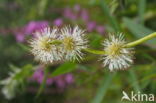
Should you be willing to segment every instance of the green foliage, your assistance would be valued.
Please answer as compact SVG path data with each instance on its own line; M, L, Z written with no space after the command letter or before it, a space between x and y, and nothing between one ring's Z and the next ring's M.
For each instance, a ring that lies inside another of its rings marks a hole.
M113 27L115 32L119 32L120 31L120 27L117 22L115 18L110 12L109 8L104 0L100 0L100 2L99 2L102 8L104 13L105 13L106 16L108 21L109 21L112 26L112 29Z
M128 18L124 18L123 21L127 28L133 33L136 38L141 38L153 32L153 31L147 28L140 24L135 22L135 21ZM156 39L155 38L149 41L147 42L150 44L155 44L156 43Z
M91 103L102 103L104 97L106 93L110 86L112 80L115 75L115 73L111 74L105 75L102 77L105 79L101 80L101 83L99 87L98 86L98 90L97 93L95 97L92 101Z
M139 0L139 6L138 4L139 10L138 11L139 19L142 25L144 22L144 15L146 7L146 0Z
M76 69L76 63L68 62L63 64L57 68L56 69L51 75L52 76L56 76L70 72Z
M21 87L22 83L23 85L25 81L26 82L27 77L31 76L31 75L33 72L33 66L30 64L23 66L23 68L21 68L21 69L13 65L10 65L10 67L12 70L13 71L9 73L9 77L1 81L0 82L1 85L3 85L2 91L6 98L9 99L13 99L11 98L15 97L16 94L15 94L17 90L17 88Z

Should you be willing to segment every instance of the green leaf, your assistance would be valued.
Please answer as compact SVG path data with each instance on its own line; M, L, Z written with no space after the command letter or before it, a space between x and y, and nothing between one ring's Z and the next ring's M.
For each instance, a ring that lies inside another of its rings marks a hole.
M57 68L56 69L51 75L51 76L55 76L67 73L73 71L75 68L76 70L76 64L71 62L68 62L63 64Z
M111 16L110 10L105 1L106 0L100 0L100 4L108 20L111 24L114 30L114 31L118 32L120 29L118 24L114 16L112 14Z
M130 31L131 32L132 32L137 39L141 38L148 35L149 34L153 32L153 31L147 28L140 24L139 24L132 20L128 18L124 18L123 21L125 25ZM155 38L153 39L152 39L148 41L146 42L151 45L155 45L156 43L156 38Z
M78 69L88 72L94 72L98 69L96 67L89 65L84 65L78 64L77 67L78 65Z
M101 44L100 46L102 39L103 41L103 39L102 35L94 34L90 34L92 35L88 35L90 36L88 37L90 41L90 46L94 48L100 48Z
M92 5L96 4L97 0L90 0L89 3L91 5Z
M110 6L110 13L114 13L117 9L119 6L119 1L117 0L112 0L110 3L109 8Z
M30 76L33 72L33 66L30 64L25 65L24 67L20 68L16 67L15 70L18 69L20 69L20 72L16 74L15 78L18 79L24 79ZM11 69L13 67L12 65ZM14 67L15 67L15 66L14 65Z
M43 16L45 12L46 7L48 3L48 0L40 0L38 7L40 10L38 11L41 16Z
M139 4L138 7L139 7L138 11L139 19L141 23L142 24L143 24L144 18L144 14L146 6L146 0L139 0Z
M30 51L30 47L27 46L21 43L17 43L18 46L22 49L26 51Z
M134 68L132 69L130 69L129 72L131 80L130 83L132 83L132 85L134 89L136 92L141 91L138 81L137 76L135 73Z
M106 76L107 75L102 76L104 77L103 80L102 80L97 92L95 98L92 98L94 99L90 102L93 103L102 103L102 101L107 91L110 86L112 80L116 73L112 73L114 74L110 73Z

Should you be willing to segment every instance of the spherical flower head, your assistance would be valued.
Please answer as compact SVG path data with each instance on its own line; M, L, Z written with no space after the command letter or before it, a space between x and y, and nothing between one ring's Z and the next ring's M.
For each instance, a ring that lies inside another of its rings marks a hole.
M50 27L46 27L41 30L34 33L36 34L33 34L38 36L30 41L30 45L32 49L31 50L32 54L34 55L36 60L41 62L42 63L46 64L51 63L55 62L53 61L57 61L61 60L62 55L61 57L60 47L58 45L52 44L51 44L52 42L57 40L58 38L57 32L58 32L57 28L50 29Z
M119 70L125 69L129 67L130 67L130 66L133 62L133 55L134 53L133 48L125 48L124 46L126 43L124 39L124 37L121 33L119 34L115 35L117 36L113 35L110 35L108 39L106 39L103 43L105 53L103 57L104 61L103 62L104 66L107 66L108 64L110 71Z
M73 28L73 30L68 26L67 28L67 26L61 29L61 38L63 45L63 46L62 50L65 56L66 61L67 60L71 60L72 61L76 60L80 61L78 60L82 59L83 53L81 51L86 48L87 48L87 41L84 36L85 36L84 31L85 30L82 30L77 26Z
M21 71L21 69L14 69L14 71L9 73L9 77L1 81L0 80L0 85L3 85L2 92L6 98L7 99L13 99L11 98L15 97L16 89L18 88L19 84L19 82L16 78L16 77Z
M2 92L6 98L7 99L12 99L15 95L16 89L18 85L18 84L17 80L14 80L10 77L8 78L4 80L3 80L1 84L5 85L4 86L2 89Z

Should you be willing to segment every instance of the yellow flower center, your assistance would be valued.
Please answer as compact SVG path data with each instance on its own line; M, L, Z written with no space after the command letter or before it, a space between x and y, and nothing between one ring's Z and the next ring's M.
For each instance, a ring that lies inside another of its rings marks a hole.
M118 56L120 53L121 48L122 46L118 44L113 44L107 48L106 53L111 56L114 57Z
M43 39L39 41L39 45L42 49L46 51L50 51L51 49L51 44L48 42L52 40L51 39L46 37L44 38Z
M74 49L74 42L73 38L69 37L65 37L67 38L64 38L63 42L65 49L70 51Z

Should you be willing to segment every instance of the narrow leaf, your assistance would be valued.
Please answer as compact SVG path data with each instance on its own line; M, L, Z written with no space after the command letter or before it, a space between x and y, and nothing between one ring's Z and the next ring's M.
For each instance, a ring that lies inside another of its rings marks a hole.
M139 7L138 11L139 19L141 23L142 24L143 24L144 18L144 14L146 6L146 0L139 0L139 4L138 7Z
M115 73L111 74L110 72L106 77L106 75L102 76L104 77L103 80L102 80L97 92L95 98L92 98L94 99L90 102L93 103L102 103L102 101L106 93L110 86L112 80L115 75Z
M114 16L111 15L110 10L108 6L105 1L106 0L100 0L100 4L108 20L111 24L114 30L114 31L118 32L120 29L118 24Z
M123 21L125 25L134 35L137 39L141 38L148 35L149 34L153 32L153 31L147 28L140 24L139 24L132 20L128 18L124 18ZM146 42L151 45L155 45L156 41L156 38L155 38L153 39L152 39L148 41Z
M65 63L60 66L57 68L56 69L51 75L51 76L55 76L67 73L72 71L76 68L76 64L75 63L67 62L69 63Z
M131 80L130 82L131 82L133 87L136 92L141 91L138 81L137 77L134 70L132 69L130 69L129 72Z

